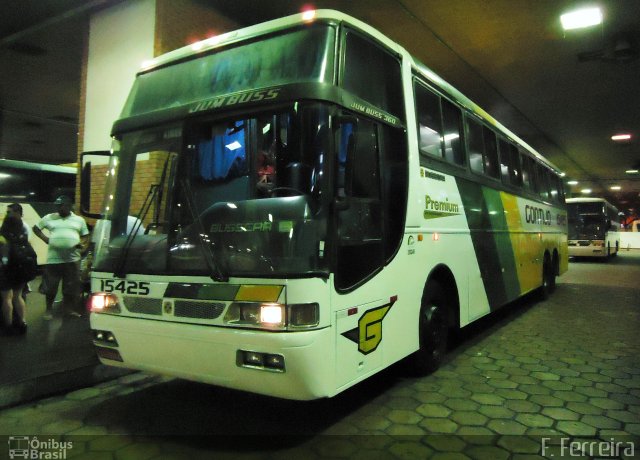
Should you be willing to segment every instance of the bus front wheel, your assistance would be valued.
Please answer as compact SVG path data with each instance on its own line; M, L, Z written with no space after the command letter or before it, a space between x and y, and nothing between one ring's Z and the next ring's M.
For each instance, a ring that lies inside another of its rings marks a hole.
M434 371L438 368L442 361L446 352L448 337L448 329L446 305L446 299L444 291L438 282L434 281L429 281L425 289L420 310L419 327L419 348L411 357L411 368L413 372L419 375L425 375Z

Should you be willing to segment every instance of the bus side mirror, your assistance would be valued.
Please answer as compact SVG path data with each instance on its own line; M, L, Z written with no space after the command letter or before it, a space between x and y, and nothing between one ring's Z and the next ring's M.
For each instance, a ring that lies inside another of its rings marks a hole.
M86 217L97 219L104 218L100 212L99 207L102 206L103 200L104 188L106 175L111 155L111 151L93 151L81 153L80 191L80 213Z

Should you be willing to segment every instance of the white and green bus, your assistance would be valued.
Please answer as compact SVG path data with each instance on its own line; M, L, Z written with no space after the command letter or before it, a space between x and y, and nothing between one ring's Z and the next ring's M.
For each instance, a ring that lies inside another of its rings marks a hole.
M600 257L607 258L617 255L620 247L620 225L618 209L603 198L580 197L582 198L566 198L568 218L568 251L569 257Z
M278 397L302 400L333 396L404 358L419 372L434 371L444 356L449 331L465 326L531 291L548 294L568 265L565 201L557 169L529 146L385 36L363 22L335 11L319 10L283 18L222 35L158 57L138 74L120 119L113 125L114 146L108 173L104 218L110 222L98 236L92 276L91 323L97 353L104 364L143 370ZM143 222L144 232L125 229L132 216Z

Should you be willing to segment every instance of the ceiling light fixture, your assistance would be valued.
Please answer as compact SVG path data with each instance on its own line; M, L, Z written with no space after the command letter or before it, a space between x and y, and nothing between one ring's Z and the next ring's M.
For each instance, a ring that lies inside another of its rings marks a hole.
M637 169L631 169L624 171L628 174L638 174L639 172L639 170Z
M572 185L577 185L579 182L576 180L571 180L567 182L567 184Z
M589 194L593 191L590 189L583 189L582 188L581 193L585 194Z
M611 136L611 140L616 141L621 141L630 140L632 136L628 133L621 133L619 134L618 134Z
M621 190L621 186L617 185L614 185L609 188L612 190L617 191Z
M602 23L603 18L601 10L598 8L586 8L561 15L560 19L564 30L569 30L583 28L593 26Z

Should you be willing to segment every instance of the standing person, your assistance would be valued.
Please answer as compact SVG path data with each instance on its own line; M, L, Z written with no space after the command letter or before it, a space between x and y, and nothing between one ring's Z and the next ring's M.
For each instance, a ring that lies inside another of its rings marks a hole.
M9 334L14 333L25 334L27 329L26 319L26 305L22 294L26 284L35 278L37 269L37 256L28 241L29 236L22 220L22 206L15 203L7 206L7 214L0 228L0 247L3 256L0 271L0 293L2 301L2 317L4 325L3 332Z
M81 253L87 247L89 231L84 219L72 212L72 200L66 196L60 196L54 201L58 208L58 212L45 215L33 228L34 233L48 245L47 259L44 275L44 283L46 287L46 306L45 319L51 319L53 306L59 284L62 279L63 305L68 315L75 317L82 317L81 302L80 267ZM43 233L42 229L46 229L50 232L48 237Z

